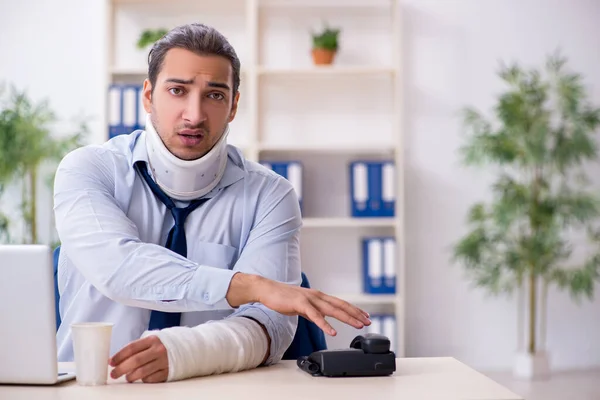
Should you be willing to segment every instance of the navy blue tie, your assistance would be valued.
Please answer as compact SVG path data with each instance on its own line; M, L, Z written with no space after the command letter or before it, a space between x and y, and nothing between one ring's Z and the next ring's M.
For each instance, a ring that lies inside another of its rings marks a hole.
M159 186L153 181L147 170L145 162L137 161L136 166L142 176L154 194L172 213L174 220L174 225L168 235L165 247L185 257L187 256L187 246L184 226L185 221L189 214L208 199L193 200L186 208L177 208L171 198L161 190ZM176 313L164 312L152 310L149 325L149 330L161 329L180 325L181 313Z

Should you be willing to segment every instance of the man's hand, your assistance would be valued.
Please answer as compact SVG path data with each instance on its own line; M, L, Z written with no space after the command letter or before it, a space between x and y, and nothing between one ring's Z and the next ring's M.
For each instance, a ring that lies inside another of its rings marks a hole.
M168 373L169 369L167 351L165 347L157 336L149 336L130 343L122 349L109 360L110 365L115 367L111 373L111 378L117 379L125 374L127 382L133 382L137 380L141 380L146 383L152 383L165 382L168 377Z
M337 335L335 331L325 319L326 315L335 318L358 329L370 324L369 315L364 311L339 298L325 294L317 290L304 288L279 282L261 277L257 275L238 273L232 279L227 298L230 304L235 307L245 303L258 302L273 310L285 315L300 315L312 321L325 332L332 336Z

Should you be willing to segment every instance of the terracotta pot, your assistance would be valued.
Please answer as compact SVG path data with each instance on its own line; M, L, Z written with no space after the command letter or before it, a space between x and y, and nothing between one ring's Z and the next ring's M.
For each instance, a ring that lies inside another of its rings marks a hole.
M329 65L333 63L336 53L335 51L319 48L315 48L311 50L314 64L319 65Z

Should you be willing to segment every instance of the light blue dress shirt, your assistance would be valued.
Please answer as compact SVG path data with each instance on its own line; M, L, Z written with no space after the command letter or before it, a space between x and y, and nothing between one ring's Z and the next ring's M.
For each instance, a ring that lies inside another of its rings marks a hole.
M163 247L173 223L172 214L154 195L133 167L136 160L148 161L143 130L118 136L101 145L89 145L73 151L62 160L56 173L54 195L54 207L57 229L61 243L58 278L62 324L57 333L58 361L70 361L74 359L70 323L100 321L114 323L110 350L111 356L130 342L139 338L148 327L151 310L182 312L181 325L194 326L207 321L235 316L248 316L260 321L266 328L271 338L270 354L267 364L279 361L292 341L297 325L297 317L284 316L258 303L248 304L235 309L230 306L225 297L232 277L236 271L259 275L285 283L299 285L301 281L299 237L302 222L297 195L288 181L260 164L246 160L237 148L228 145L228 164L220 183L205 196L211 198L189 215L185 224L188 252L185 258Z

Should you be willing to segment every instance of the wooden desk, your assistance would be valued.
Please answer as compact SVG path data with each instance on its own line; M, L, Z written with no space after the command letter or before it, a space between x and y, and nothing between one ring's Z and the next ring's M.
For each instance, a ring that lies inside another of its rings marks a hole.
M406 400L426 399L431 400L469 399L490 400L514 400L522 398L483 375L452 358L397 358L397 370L394 375L387 377L359 378L335 378L313 377L299 369L294 361L283 361L276 365L237 373L217 375L161 384L127 383L124 379L110 380L108 385L93 387L78 386L74 380L54 386L45 387L23 386L0 386L0 399L72 400L117 399L215 399L304 400L318 399L337 400L397 399ZM72 364L61 364L61 368L73 369Z

